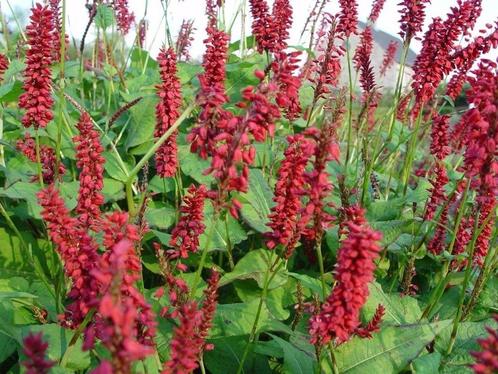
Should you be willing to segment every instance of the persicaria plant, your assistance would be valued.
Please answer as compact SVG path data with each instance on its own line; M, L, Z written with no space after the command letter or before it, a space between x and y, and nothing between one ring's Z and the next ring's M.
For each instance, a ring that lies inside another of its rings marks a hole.
M494 7L479 0L448 0L448 13L436 14L430 0L403 0L394 13L385 1L313 1L305 25L298 24L302 3L288 0L194 1L206 8L203 20L177 17L178 8L189 14L187 1L140 2L135 0L55 0L34 2L25 23L8 1L0 10L0 369L1 373L213 373L498 373L498 232L496 222L498 187L498 20L482 21ZM85 8L85 31L80 36L70 33L71 17L77 7ZM399 33L385 40L381 20L395 15L399 20ZM365 23L359 22L366 2L371 7ZM149 15L164 14L160 26Z

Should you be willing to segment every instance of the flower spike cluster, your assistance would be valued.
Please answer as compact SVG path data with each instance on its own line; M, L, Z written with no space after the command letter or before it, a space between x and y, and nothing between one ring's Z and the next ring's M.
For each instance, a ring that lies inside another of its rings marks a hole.
M371 23L375 23L377 20L384 6L386 0L374 0L368 20Z
M301 216L303 208L301 200L305 192L305 169L308 162L315 150L314 143L301 134L297 134L287 138L289 144L284 154L284 159L281 164L278 174L278 178L273 199L276 204L273 208L269 217L270 221L268 224L271 230L267 235L267 240L266 244L269 249L273 249L279 245L285 246L287 255L292 254L293 248L288 248L291 243L297 240L291 240L296 237L298 238L304 229L305 223Z
M337 283L331 294L323 305L319 313L311 318L310 325L311 340L313 344L323 345L334 339L338 345L348 340L358 327L360 323L359 316L361 307L365 304L369 293L368 284L372 280L375 267L374 260L378 257L381 250L378 244L381 238L381 234L373 230L365 223L359 225L351 221L347 223L348 233L339 250L335 278ZM360 210L363 215L364 211Z
M78 219L71 216L58 190L52 185L38 193L38 199L42 209L41 215L47 226L49 235L64 263L65 274L72 280L72 287L67 296L74 301L67 307L63 323L68 327L76 328L82 322L90 310L93 301L97 294L97 285L93 280L91 273L98 261L97 246L85 230L80 227Z
M395 56L397 51L398 45L399 44L395 41L390 41L390 42L386 50L380 70L380 75L381 77L386 75L387 71L392 67L395 61Z
M100 141L99 133L93 126L92 120L87 113L83 113L77 125L79 133L73 140L77 143L76 148L76 152L77 166L80 170L78 200L76 208L82 226L87 228L98 224L101 212L100 208L104 201L104 197L101 192L104 186L104 168L105 160L103 156L104 149Z
M190 61L190 56L189 51L192 41L194 40L193 35L194 31L196 30L193 25L194 20L183 20L177 39L175 48L177 57L179 61Z
M203 60L203 64L204 72L199 76L200 86L200 91L197 97L197 102L201 108L201 112L196 125L188 136L188 139L191 144L191 152L199 154L201 158L205 159L213 153L215 146L215 139L219 132L231 119L232 115L221 107L229 101L225 91L224 81L226 77L225 66L227 58L229 37L226 33L213 27L207 28L208 37L205 41L207 48Z
M204 212L204 202L207 196L207 188L203 185L196 187L195 185L191 185L188 190L188 194L184 197L180 212L181 213L179 221L171 233L170 246L174 247L177 252L175 257L187 258L190 252L197 252L199 248L199 238L205 229L205 225L203 224Z
M177 76L176 55L173 49L161 49L158 58L161 80L161 84L156 87L159 101L156 107L156 126L154 134L156 138L160 137L175 123L179 116L179 110L181 103L180 82ZM174 131L160 147L157 151L155 155L157 173L161 178L171 177L175 175L178 166L177 153L177 131Z
M422 30L422 29L426 14L426 7L432 0L403 0L399 5L403 7L399 12L401 16L400 21L400 28L401 30L399 34L404 41L405 45L409 43L412 38L416 36L416 34Z
M348 39L351 34L356 34L358 25L358 17L357 4L356 0L339 0L341 10L339 14L339 22L337 26L337 31L344 34Z
M48 348L48 344L43 339L42 332L37 334L31 334L25 337L23 341L23 352L26 357L22 364L26 369L25 374L48 374L50 370L55 364L55 362L50 360L46 359L46 352Z
M3 79L3 75L8 68L9 64L8 60L6 56L0 53L0 83L1 83Z
M51 94L51 75L50 66L52 62L53 54L53 13L48 6L43 7L38 2L31 11L30 22L26 29L26 33L28 40L29 49L26 53L26 67L24 73L24 82L23 86L24 92L19 98L19 107L25 109L26 111L22 118L22 122L25 127L44 128L53 118L52 108L53 104L53 100Z
M293 74L299 67L299 57L302 53L298 52L284 53L275 54L275 59L272 65L272 70L275 75L274 79L278 86L278 90L275 101L285 112L286 119L293 120L297 118L301 112L301 109L299 97L299 90L301 86L301 78Z
M118 30L124 34L128 33L135 19L134 13L129 10L128 0L113 0L112 5L115 13Z

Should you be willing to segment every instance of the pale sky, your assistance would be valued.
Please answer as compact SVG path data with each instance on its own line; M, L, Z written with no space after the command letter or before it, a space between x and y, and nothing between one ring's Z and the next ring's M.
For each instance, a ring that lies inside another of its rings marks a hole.
M169 0L170 4L168 15L168 19L173 36L176 37L183 19L193 19L196 30L190 54L195 58L201 58L204 49L202 41L206 35L204 31L206 19L204 12L205 0ZM164 24L161 0L128 0L137 20L143 17L146 4L149 4L146 18L150 22L146 40L146 47L155 57L164 40ZM88 13L85 7L85 0L66 0L69 34L79 40L88 20ZM313 5L316 0L290 0L294 10L294 22L291 34L290 46L299 44L299 36L304 24ZM387 0L377 23L376 27L391 34L396 35L399 30L398 0ZM491 23L498 19L498 0L482 0L483 11L475 30L481 29L486 23ZM451 6L456 5L457 0L434 0L428 7L426 26L434 16L445 16ZM234 16L244 0L226 0L226 11L225 16L227 24L231 23ZM370 11L372 0L358 0L359 19L365 21ZM27 11L32 4L33 0L8 0L13 7ZM232 31L232 40L240 39L241 22L235 22ZM338 0L330 0L325 10L334 14L338 9ZM10 13L6 0L0 0L3 12ZM417 52L420 48L420 42L414 41L411 47ZM498 54L495 50L489 57L495 59ZM246 24L247 34L250 30L250 20ZM134 34L132 30L128 39L133 40Z

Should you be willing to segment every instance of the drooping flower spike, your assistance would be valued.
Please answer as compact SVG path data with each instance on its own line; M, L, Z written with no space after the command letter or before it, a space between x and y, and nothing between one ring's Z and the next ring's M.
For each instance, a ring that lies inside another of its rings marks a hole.
M56 363L46 358L46 352L48 348L48 343L43 340L43 335L41 332L37 334L32 333L25 337L23 341L23 352L26 358L22 363L26 370L25 374L48 374L50 370Z

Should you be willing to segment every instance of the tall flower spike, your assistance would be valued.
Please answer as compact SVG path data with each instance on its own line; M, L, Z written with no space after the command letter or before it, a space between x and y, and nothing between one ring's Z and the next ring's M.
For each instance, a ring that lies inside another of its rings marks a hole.
M362 61L365 57L369 58L373 49L373 40L372 27L368 25L362 32L360 37L360 41L355 51L353 58L356 70L360 70Z
M453 7L444 22L438 17L434 18L433 22L430 26L425 36L422 49L415 61L413 67L414 72L412 85L416 98L415 115L433 97L444 76L450 73L452 69L450 57L455 45L461 37L465 35L471 30L475 23L477 15L481 12L481 0L458 0L458 7Z
M177 57L179 61L190 61L190 56L189 51L191 44L194 39L193 34L196 29L193 26L193 20L183 20L177 39L175 48Z
M341 10L339 16L339 22L337 26L337 31L343 33L348 38L352 34L356 34L357 32L358 21L357 4L356 0L339 0Z
M156 126L154 134L156 138L160 137L175 123L179 116L179 109L181 105L180 81L177 76L176 55L173 48L166 49L161 49L158 58L161 80L161 84L156 87L159 101L156 107ZM177 153L177 131L174 131L157 151L155 155L157 173L161 178L171 177L175 175L178 166Z
M489 334L486 338L478 339L477 341L481 348L481 351L477 352L471 352L472 356L475 358L476 362L472 367L475 374L492 374L498 372L498 330L490 327L485 328ZM498 322L498 315L494 315L494 319Z
M29 49L26 53L26 67L24 71L24 82L23 86L24 92L19 98L19 107L25 109L26 111L21 120L25 127L44 128L53 118L52 108L53 104L53 100L51 94L51 75L50 66L52 62L53 52L53 12L46 6L44 7L38 3L31 10L30 23L26 28L26 34L28 38Z
M9 64L8 60L6 56L0 53L0 83L2 83L3 77L3 75L8 68Z
M112 4L116 18L118 30L124 34L128 33L135 18L134 14L129 9L128 0L112 0Z
M90 116L83 112L77 125L79 133L73 140L77 143L76 150L76 165L80 170L78 199L76 209L80 223L86 228L97 225L101 214L100 208L104 201L104 197L101 192L104 186L104 168L105 160L103 156L104 149L100 141L99 132L94 129Z
M91 309L91 305L97 294L97 285L93 280L91 272L98 262L97 245L90 237L86 230L82 229L77 219L70 216L69 212L56 188L52 185L38 193L38 201L42 208L41 216L47 225L50 238L54 244L64 264L65 274L72 280L72 287L67 296L74 301L66 309L64 324L72 328L79 326Z
M211 329L218 301L218 287L220 276L218 272L213 269L211 275L208 281L208 285L204 292L204 299L201 310L202 315L198 331L198 335L202 342L205 349L211 348L206 345L205 341L208 336L210 328Z
M396 51L397 53L398 43L395 41L390 41L384 55L383 61L380 70L380 75L381 77L386 75L387 71L392 67L395 61Z
M51 184L55 181L56 175L56 165L57 161L54 149L47 145L41 145L39 152L43 182L47 184ZM26 132L24 138L18 140L16 146L30 161L37 162L36 145L35 139L32 138L29 133ZM58 173L59 179L65 172L65 168L63 163L59 161ZM34 176L33 179L36 180L39 176Z
M188 194L184 197L180 212L181 213L179 221L171 233L171 237L169 245L175 248L176 252L176 255L182 258L187 258L190 252L197 252L199 247L199 238L205 229L205 225L203 224L204 212L204 202L207 196L207 188L203 185L196 187L195 185L191 185L188 190Z
M375 23L377 20L384 6L385 0L374 0L374 2L372 6L371 12L368 19L370 23Z
M287 48L287 40L289 37L289 32L292 26L293 11L289 0L275 0L273 4L272 13L272 20L271 24L275 38L273 47L272 52L276 53L283 52L284 49Z
M362 326L355 331L355 334L363 338L372 338L372 333L380 331L380 326L382 322L382 319L385 313L385 307L380 303L377 307L373 317L366 326Z
M61 48L62 21L61 7L61 3L60 5L61 0L49 0L49 4L53 14L53 25L54 29L53 36L53 51L55 63L61 60L61 54L60 56ZM69 43L69 39L67 34L64 34L64 41L67 47Z
M276 76L274 78L278 86L278 92L276 97L276 101L280 108L284 109L286 118L290 120L293 120L297 118L301 112L301 107L299 97L299 91L301 84L301 77L292 74L299 68L299 56L302 54L298 51L287 54L283 52L275 55L275 59L272 65L272 70Z
M269 7L266 0L249 0L251 14L253 19L252 24L252 33L255 38L258 52L262 53L266 50L273 51L275 41L278 36L272 24L272 18L270 14Z
M204 72L199 76L200 86L200 91L197 97L197 101L201 109L198 121L187 138L191 143L191 152L198 153L201 158L205 159L213 153L215 145L215 138L218 134L221 127L222 129L232 117L230 113L224 110L222 106L229 101L225 91L224 81L226 77L225 66L227 58L229 36L224 32L213 27L207 28L208 37L205 41L207 48L204 55L203 62Z
M268 227L272 230L266 234L267 240L266 244L269 249L273 249L278 245L285 247L288 258L292 254L293 248L287 248L292 238L302 233L307 222L302 222L300 215L303 209L302 198L305 192L305 169L308 162L315 150L313 142L307 139L301 134L296 134L287 138L289 144L284 154L284 159L281 164L279 171L273 200L276 204L272 209L269 219Z
M48 348L48 344L43 340L43 336L41 332L37 334L31 334L25 337L23 341L23 352L26 357L22 364L26 369L25 374L48 374L51 368L55 365L55 361L47 360L46 357L46 352Z
M201 322L202 318L202 314L195 301L190 301L181 306L178 312L179 318L179 325L174 329L173 336L170 345L170 357L169 361L165 363L162 374L183 374L192 373L198 366L199 353L202 347L202 342L198 335L197 329Z
M104 345L112 353L111 364L114 373L130 373L132 362L144 359L155 352L150 345L140 341L142 311L137 303L138 298L142 303L146 303L139 291L132 285L138 278L137 266L139 270L140 262L136 256L133 243L127 239L122 239L104 254L98 266L91 272L100 285L102 294L97 307L98 313L96 327L96 333Z
M339 344L348 340L358 327L360 323L359 318L360 309L365 303L369 294L368 283L373 280L373 273L375 269L374 260L378 257L381 250L378 244L381 238L381 234L371 229L367 224L359 225L348 221L348 236L342 243L338 255L336 273L336 285L327 300L322 306L320 313L310 319L310 331L312 343L323 345L334 339Z
M421 31L423 26L426 14L426 8L427 4L430 4L431 0L403 0L399 5L402 7L399 12L401 16L400 19L400 35L406 45L410 42L412 38L416 36L417 33Z

